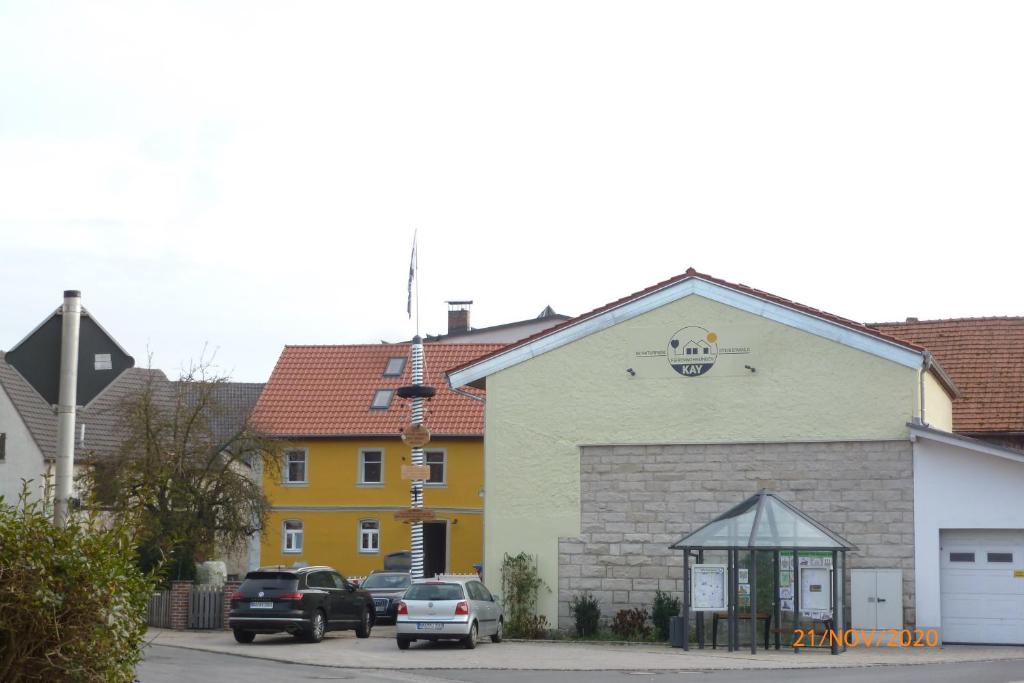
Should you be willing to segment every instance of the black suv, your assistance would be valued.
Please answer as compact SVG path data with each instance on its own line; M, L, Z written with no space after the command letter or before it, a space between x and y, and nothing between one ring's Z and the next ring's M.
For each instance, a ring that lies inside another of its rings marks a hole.
M375 619L374 601L368 592L358 589L330 566L313 566L299 568L265 567L248 573L239 590L230 596L231 604L229 624L238 643L251 643L257 633L272 633L287 632L311 642L320 642L326 631L354 629L358 638L368 638Z

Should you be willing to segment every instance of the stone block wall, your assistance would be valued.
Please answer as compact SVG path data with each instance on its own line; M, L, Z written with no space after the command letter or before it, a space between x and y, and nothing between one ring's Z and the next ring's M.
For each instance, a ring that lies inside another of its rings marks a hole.
M750 444L590 446L581 449L581 536L559 539L559 628L573 628L568 603L573 595L587 590L599 599L604 617L610 617L620 609L652 605L656 589L682 596L682 553L667 547L763 488L777 494L858 547L847 555L847 568L903 568L905 624L914 626L913 556L914 540L912 447L910 441L892 442L762 443ZM849 606L849 571L846 575L846 602Z

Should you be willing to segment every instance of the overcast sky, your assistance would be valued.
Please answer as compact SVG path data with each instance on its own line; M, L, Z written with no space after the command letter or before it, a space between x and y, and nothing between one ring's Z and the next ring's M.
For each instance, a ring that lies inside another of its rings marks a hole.
M481 327L535 316L547 305L575 315L692 267L861 321L1024 314L1021 282L1024 204L1024 2L555 2L74 2L0 2L0 346L9 349L60 303L64 288L82 289L84 304L142 365L147 357L171 374L210 344L222 369L242 381L265 381L284 344L372 342L408 338L415 330L405 315L405 287L413 229L419 229L422 331L444 332L447 299L473 299L472 323Z

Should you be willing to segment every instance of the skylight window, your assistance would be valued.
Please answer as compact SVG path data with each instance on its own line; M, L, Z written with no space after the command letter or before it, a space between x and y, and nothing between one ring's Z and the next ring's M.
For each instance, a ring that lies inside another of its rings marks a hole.
M381 389L376 391L371 405L371 409L376 410L387 410L389 407L395 391L391 389Z
M386 367L383 374L384 377L397 377L402 375L406 362L406 357L392 357L388 359Z

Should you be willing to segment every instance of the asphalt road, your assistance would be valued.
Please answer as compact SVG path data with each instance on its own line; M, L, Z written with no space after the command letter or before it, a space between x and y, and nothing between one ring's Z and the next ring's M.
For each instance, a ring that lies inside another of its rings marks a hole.
M526 683L550 681L556 683L639 683L643 681L695 683L800 683L804 682L829 683L836 681L843 683L936 683L969 681L973 683L1024 683L1024 664L1020 661L1005 661L906 666L883 666L829 669L692 672L675 672L513 671L491 670L364 670L289 664L259 659L153 645L146 648L145 658L137 670L138 679L143 683L186 683L190 681L216 681L220 683L259 683L315 681L354 681L370 683Z

